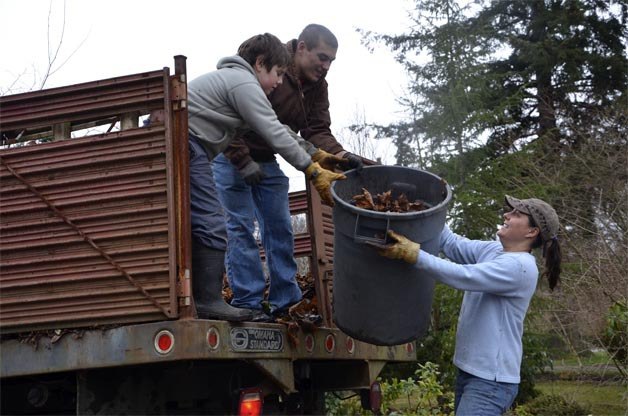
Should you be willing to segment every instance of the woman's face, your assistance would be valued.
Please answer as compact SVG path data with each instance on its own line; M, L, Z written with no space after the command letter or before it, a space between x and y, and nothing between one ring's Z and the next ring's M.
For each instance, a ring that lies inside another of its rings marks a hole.
M537 228L530 225L529 217L525 214L515 209L511 211L503 214L504 222L496 234L502 242L521 242L525 241L532 236L535 236Z
M255 67L257 77L263 90L266 95L268 95L278 86L282 83L283 75L285 72L285 67L280 67L276 65L269 70L261 63L261 58L258 58Z

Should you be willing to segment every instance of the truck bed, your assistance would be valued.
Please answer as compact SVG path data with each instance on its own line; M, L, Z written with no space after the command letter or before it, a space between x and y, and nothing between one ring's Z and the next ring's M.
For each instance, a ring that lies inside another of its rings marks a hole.
M307 228L295 235L295 257L307 258L315 292L318 324L242 323L196 319L191 288L191 252L185 56L177 56L173 75L169 68L52 89L0 97L0 345L2 353L0 372L4 397L12 397L6 411L32 406L32 412L39 413L38 397L54 385L64 398L62 407L44 404L57 412L75 408L77 413L145 411L143 402L119 408L128 398L124 389L115 392L105 379L134 380L133 389L149 382L161 398L156 413L169 413L169 401L183 407L191 394L209 406L234 393L233 386L264 385L265 395L316 392L344 389L369 389L386 363L414 361L415 344L382 347L356 341L335 327L331 305L334 257L332 212L310 188L290 194L291 214L305 216ZM164 378L168 393L154 383L165 374L177 374L175 379ZM204 383L224 392L222 396L195 387ZM80 400L86 397L99 397L100 408ZM160 115L148 124L143 122L154 115ZM207 373L221 375L208 380Z

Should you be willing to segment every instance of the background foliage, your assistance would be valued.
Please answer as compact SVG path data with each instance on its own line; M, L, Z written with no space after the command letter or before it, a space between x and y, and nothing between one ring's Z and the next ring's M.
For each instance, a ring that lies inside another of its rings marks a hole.
M391 139L397 145L396 164L429 170L446 179L455 191L448 221L454 231L470 238L493 239L506 193L520 198L537 197L549 202L558 212L561 224L559 236L563 253L562 284L552 293L542 279L526 321L521 389L519 403L535 397L534 377L551 365L555 346L580 358L595 348L605 348L626 380L626 321L628 253L628 184L627 111L628 63L626 54L628 3L624 0L467 0L416 0L410 14L414 23L405 34L382 34L360 29L366 46L387 45L410 75L410 84L400 102L407 111L404 121L384 126L363 122L352 127L355 133ZM419 361L439 364L441 381L450 387L454 374L451 361L461 293L438 285L436 290L431 331L418 348ZM559 339L552 346L546 341Z

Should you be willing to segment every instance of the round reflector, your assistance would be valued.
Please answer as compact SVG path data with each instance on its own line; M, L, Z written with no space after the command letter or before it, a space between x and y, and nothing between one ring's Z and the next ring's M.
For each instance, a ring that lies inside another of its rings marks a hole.
M313 351L314 347L314 336L311 334L307 334L305 337L305 348L308 353L310 353Z
M217 349L220 343L220 336L218 331L215 327L211 327L208 331L207 336L207 342L209 347L213 350Z
M355 350L355 343L352 337L347 337L346 341L346 345L347 351L351 354L353 354Z
M326 351L330 353L334 351L335 347L335 339L333 335L334 334L328 334L325 339L325 347Z
M167 354L173 349L175 341L173 334L167 330L162 330L157 333L154 340L154 345L157 352L161 354Z

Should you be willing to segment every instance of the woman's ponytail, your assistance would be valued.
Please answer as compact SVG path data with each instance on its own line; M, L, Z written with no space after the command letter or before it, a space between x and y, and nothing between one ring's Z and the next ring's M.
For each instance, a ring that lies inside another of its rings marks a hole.
M560 281L561 265L562 256L559 242L557 237L553 237L543 243L543 256L545 259L545 269L543 273L548 278L550 290L553 290Z

